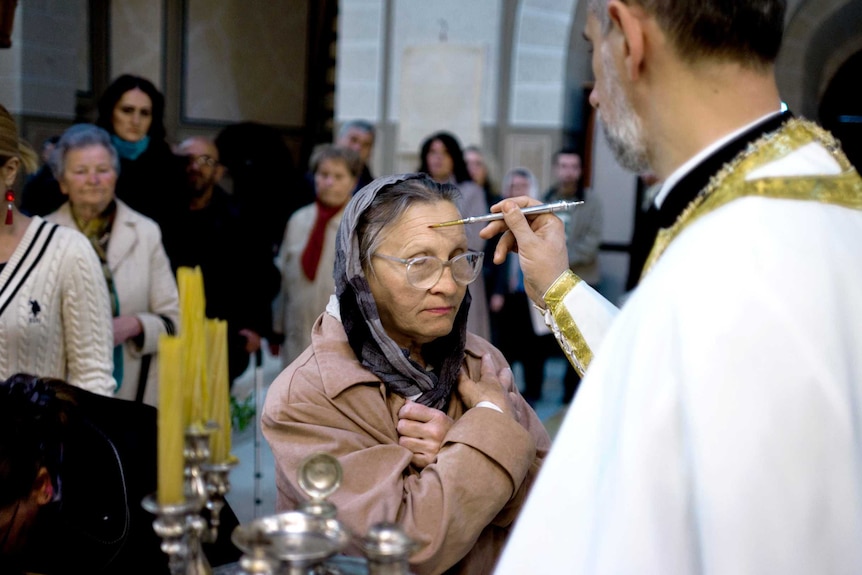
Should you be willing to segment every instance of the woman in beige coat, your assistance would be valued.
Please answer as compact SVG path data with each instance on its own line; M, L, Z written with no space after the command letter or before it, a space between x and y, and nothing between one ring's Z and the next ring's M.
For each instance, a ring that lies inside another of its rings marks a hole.
M115 378L120 385L115 394L119 398L142 401L156 406L158 395L158 367L156 361L159 335L176 333L179 317L177 286L161 241L161 231L155 222L130 208L113 195L120 162L107 132L93 125L81 124L68 129L57 144L52 159L52 168L63 192L70 199L46 219L77 229L89 238L101 262L104 275L112 298L113 318Z
M341 519L353 533L364 535L372 525L381 521L398 522L419 545L410 560L412 571L419 574L458 573L477 575L490 573L551 442L540 421L518 392L503 356L485 340L466 331L470 299L466 288L482 271L482 254L469 250L463 226L429 228L432 223L460 218L457 187L438 183L419 173L378 179L360 190L347 206L337 236L335 267L336 294L313 327L310 346L270 385L262 418L263 431L275 455L279 510L292 509L304 498L297 482L297 469L306 456L322 450L337 457L344 471L342 485L331 498Z

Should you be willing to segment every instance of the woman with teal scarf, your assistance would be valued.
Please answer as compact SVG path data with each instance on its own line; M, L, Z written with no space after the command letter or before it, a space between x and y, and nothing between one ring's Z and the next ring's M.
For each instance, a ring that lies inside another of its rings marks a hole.
M112 143L120 158L120 175L116 187L116 195L133 209L155 220L163 228L182 207L185 163L173 154L167 142L163 118L165 102L164 97L151 82L143 78L126 74L119 77L106 89L99 101L98 107L99 113L97 124L110 134Z

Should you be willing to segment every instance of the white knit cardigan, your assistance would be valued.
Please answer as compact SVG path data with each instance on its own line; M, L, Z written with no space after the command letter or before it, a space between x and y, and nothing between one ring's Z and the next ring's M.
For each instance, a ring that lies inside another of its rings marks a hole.
M79 232L50 223L38 217L33 217L23 238L0 274L0 377L5 379L18 372L62 379L73 385L104 395L112 395L116 385L112 375L112 348L113 342L111 312L107 289L98 259L88 240Z

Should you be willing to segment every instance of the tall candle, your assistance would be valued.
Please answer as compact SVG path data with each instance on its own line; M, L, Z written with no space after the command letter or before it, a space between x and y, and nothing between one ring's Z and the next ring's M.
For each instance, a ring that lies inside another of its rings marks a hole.
M158 481L157 496L159 504L164 505L181 503L184 499L183 484L184 462L183 450L184 440L184 428L182 408L181 367L181 342L178 338L162 334L158 343L159 371L159 399L157 448L158 446L157 477Z
M183 400L186 425L202 425L204 421L204 407L209 401L209 392L206 379L205 306L202 274L199 267L192 268L180 267L177 274L180 299L181 325L180 335L183 342L183 375L184 389Z
M231 438L230 397L227 358L227 321L210 319L206 323L207 342L208 380L211 385L211 392L207 419L216 423L217 427L211 437L210 443L211 463L223 463L230 458Z

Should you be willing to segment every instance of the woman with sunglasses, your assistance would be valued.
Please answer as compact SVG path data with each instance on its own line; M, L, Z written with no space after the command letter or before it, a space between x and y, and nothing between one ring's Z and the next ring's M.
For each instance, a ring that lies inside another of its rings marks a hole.
M506 361L497 349L465 328L471 300L466 287L480 275L483 255L468 249L464 226L433 228L429 225L462 217L457 207L460 193L453 184L439 184L421 173L380 178L355 195L345 209L336 238L335 294L313 327L310 346L277 378L268 391L261 425L277 461L278 510L292 509L304 498L296 480L299 463L312 452L327 451L338 459L344 471L343 484L331 498L341 519L352 532L361 534L380 521L398 522L419 545L410 560L414 573L490 573L529 487L549 446L549 438L537 416L518 393Z

